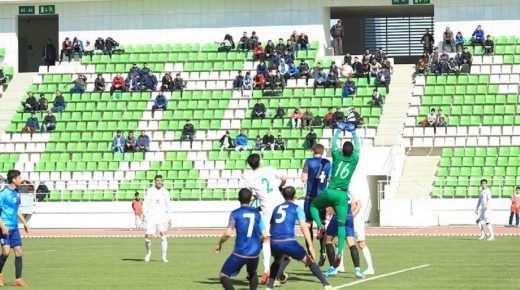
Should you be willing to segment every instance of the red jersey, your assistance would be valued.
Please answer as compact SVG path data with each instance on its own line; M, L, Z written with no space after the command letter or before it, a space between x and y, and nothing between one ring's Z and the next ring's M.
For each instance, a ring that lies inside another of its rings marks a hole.
M511 211L516 213L519 212L520 212L520 194L515 194L517 193L513 194L511 199L512 201L511 207Z
M113 79L112 83L112 87L113 86L117 88L120 88L124 86L124 78L122 76L118 77L117 76Z
M132 203L132 209L134 210L134 214L137 215L142 215L143 213L143 209L142 211L143 205L143 201L142 199L136 200L138 199L134 199Z

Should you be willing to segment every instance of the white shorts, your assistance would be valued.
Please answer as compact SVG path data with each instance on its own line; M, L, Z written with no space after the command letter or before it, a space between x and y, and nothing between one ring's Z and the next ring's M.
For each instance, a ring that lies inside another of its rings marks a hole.
M489 215L488 210L480 210L479 217L480 218L478 218L480 222L489 223L490 223L489 219Z
M143 220L141 215L135 215L135 225L136 229L140 229L143 228Z
M271 219L274 209L274 207L270 208L262 208L261 212L260 212L264 223L267 234L267 236L270 236L270 223Z
M168 229L168 220L160 219L162 220L148 220L146 221L145 230L145 234L148 235L154 235L158 232L166 232Z
M0 94L4 93L3 92L3 88L4 90L3 85L0 81Z
M358 242L363 241L365 241L365 222L363 218L364 217L358 216L360 217L354 217L354 224L355 238L356 238Z

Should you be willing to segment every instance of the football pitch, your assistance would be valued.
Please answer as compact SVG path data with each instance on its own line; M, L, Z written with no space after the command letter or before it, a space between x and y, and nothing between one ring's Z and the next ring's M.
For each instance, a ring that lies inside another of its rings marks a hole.
M150 263L144 263L144 238L27 238L22 241L24 245L24 278L32 289L221 289L217 276L223 263L231 251L234 241L233 237L225 244L222 253L215 254L213 249L219 238L169 238L169 263L160 262L160 239L154 239ZM350 256L346 251L345 268L350 271L328 279L338 289L490 289L518 289L520 282L518 273L519 249L520 243L517 237L498 237L493 242L479 241L475 237L456 236L452 237L367 237L372 254L376 273L372 279L359 280L353 277ZM289 281L278 289L323 289L317 279L300 263L292 261L288 268ZM13 288L14 274L14 259L12 254L3 269L7 288ZM236 289L248 289L244 268L234 282ZM364 268L363 256L360 251L361 261ZM357 280L362 283L350 285ZM260 262L259 273L263 270ZM259 289L264 289L264 285L259 285Z

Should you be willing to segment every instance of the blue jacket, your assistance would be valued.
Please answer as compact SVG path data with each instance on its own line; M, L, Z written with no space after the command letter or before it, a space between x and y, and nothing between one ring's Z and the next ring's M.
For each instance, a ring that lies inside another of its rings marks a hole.
M483 30L482 29L479 31L475 30L472 35L474 38L484 40L485 37L483 36L485 35Z
M148 87L156 86L158 82L156 77L154 75L152 76L145 75L141 77L141 85Z
M54 101L54 105L55 107L62 106L66 106L64 98L61 94L60 96L56 96L55 100Z
M464 44L464 37L462 36L456 36L455 42L458 43Z
M28 119L26 123L26 127L33 127L37 129L39 129L40 128L39 123L37 118L32 118L32 117Z
M243 134L240 134L236 137L235 142L236 146L247 146L248 142L248 140L247 136Z
M281 72L279 73L285 74L287 71L288 73L289 67L286 63L283 67L281 64L278 68L278 70Z
M283 55L283 58L286 63L291 63L293 62L293 58L291 54L286 54L288 55Z
M162 102L163 107L167 107L168 101L165 95L159 96L159 95L155 98L154 105L159 106L159 102Z
M145 146L149 146L150 144L150 138L146 135L144 136L145 140ZM136 138L136 146L139 146L140 144L141 137L142 138L144 137L140 135Z
M142 68L139 72L139 75L142 76L148 75L148 74L150 70L147 66L146 68Z
M278 55L275 56L274 54L271 59L271 63L275 65L279 65L280 63L281 57Z
M289 66L289 71L288 69L289 74L294 75L299 73L299 71L297 67L293 66Z
M72 42L72 43L74 47L74 44L77 40L79 44L79 48L82 53L84 50L83 42L76 37L75 37Z
M123 136L121 136L121 143L120 141L121 148L124 148L126 140L127 139ZM115 136L113 140L112 147L116 147L117 143L117 136Z
M343 89L342 96L345 97L349 96L349 95L354 93L356 88L355 82L353 81L350 83L347 81L344 86Z
M318 81L318 79L322 78L325 81L327 81L327 74L323 73L319 74L321 73L317 73L315 76L315 80Z
M259 74L263 74L265 77L268 73L268 70L267 65L263 65L259 64L258 63L256 71L258 75Z
M135 76L139 76L140 74L140 69L137 67L132 67L129 72L131 74Z

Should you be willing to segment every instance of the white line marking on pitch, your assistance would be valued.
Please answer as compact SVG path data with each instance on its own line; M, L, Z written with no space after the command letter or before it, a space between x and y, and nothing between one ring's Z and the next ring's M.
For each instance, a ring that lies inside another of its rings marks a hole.
M360 280L349 283L342 285L334 287L334 289L340 289L355 285L374 280L402 273L423 268L430 266L429 264L426 264L422 265L405 269L380 275Z
M100 246L95 246L79 247L69 248L69 250L80 250L87 249L100 248L104 248L117 247L113 245L98 245ZM30 254L37 253L45 253L56 252L59 250L55 249L48 249L48 250L30 251L25 251L24 253Z

